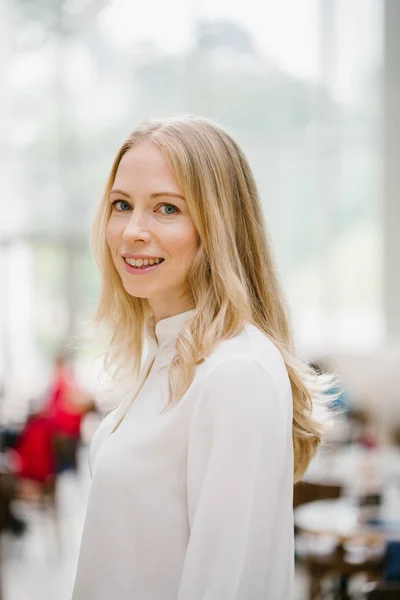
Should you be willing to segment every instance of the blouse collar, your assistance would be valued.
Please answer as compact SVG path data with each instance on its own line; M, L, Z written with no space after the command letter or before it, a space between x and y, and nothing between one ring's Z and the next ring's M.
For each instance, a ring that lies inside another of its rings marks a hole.
M164 348L173 349L180 330L182 326L194 312L194 308L193 309L165 318L161 320L156 324L154 322L154 317L150 317L146 322L146 333L149 341L155 343L158 348Z

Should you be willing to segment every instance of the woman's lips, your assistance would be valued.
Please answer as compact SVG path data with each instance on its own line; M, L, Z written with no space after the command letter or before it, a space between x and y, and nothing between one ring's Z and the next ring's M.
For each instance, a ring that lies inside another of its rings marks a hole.
M141 274L145 274L155 270L162 265L163 261L157 264L145 266L146 267L135 267L126 262L124 258L124 263L125 269L128 273L133 274L139 275Z

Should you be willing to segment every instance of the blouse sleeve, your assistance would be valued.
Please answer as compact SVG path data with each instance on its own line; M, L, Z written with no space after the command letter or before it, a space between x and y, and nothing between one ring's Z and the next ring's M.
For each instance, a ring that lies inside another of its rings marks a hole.
M293 489L292 412L292 400L289 383L285 380L279 388L275 379L259 361L246 357L234 357L218 365L208 377L199 398L199 403L191 425L188 454L188 485L187 494L190 534L180 586L178 600L288 600L290 596L290 582L293 566L293 521L292 498Z

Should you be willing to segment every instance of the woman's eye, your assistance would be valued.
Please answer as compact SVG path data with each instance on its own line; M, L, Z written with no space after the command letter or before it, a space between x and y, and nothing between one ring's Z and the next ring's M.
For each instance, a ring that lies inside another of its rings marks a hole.
M118 200L114 202L113 201L112 206L118 211L126 211L131 209L131 206L125 201Z
M169 215L176 214L179 210L178 208L171 204L164 204L160 206L160 211L161 209L162 214Z

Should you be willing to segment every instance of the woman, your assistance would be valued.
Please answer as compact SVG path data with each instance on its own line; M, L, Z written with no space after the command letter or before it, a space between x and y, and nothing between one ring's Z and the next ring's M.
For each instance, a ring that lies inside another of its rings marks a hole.
M103 284L97 320L108 325L112 334L109 362L118 373L139 373L139 383L124 403L105 418L92 443L91 454L92 483L77 573L72 600L290 600L293 574L293 526L292 503L293 484L304 472L320 441L322 426L312 414L312 404L321 400L325 381L294 359L282 296L263 223L263 216L253 176L242 151L223 128L203 118L185 117L145 123L133 132L117 154L94 226L95 253L102 273Z

